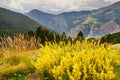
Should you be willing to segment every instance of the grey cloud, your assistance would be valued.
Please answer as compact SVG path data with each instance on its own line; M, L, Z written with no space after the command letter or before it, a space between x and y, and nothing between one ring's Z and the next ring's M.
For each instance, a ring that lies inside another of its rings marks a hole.
M29 11L33 9L38 9L45 12L57 14L56 13L66 12L73 11L78 11L86 9L86 10L95 9L102 7L108 6L109 5L113 3L113 2L120 1L120 0L0 0L0 7L2 7L15 11L24 13Z

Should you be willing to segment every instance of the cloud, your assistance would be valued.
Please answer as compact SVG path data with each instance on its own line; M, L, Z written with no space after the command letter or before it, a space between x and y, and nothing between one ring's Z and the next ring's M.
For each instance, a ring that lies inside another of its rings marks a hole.
M18 0L11 0L10 5L9 4L10 8L14 8L18 9L23 10L23 6L21 5L21 1L20 0L16 1Z
M105 0L105 2L110 2L114 3L115 2L120 1L120 0Z
M10 9L14 11L20 12L24 12L22 13L29 11L33 9L38 9L45 12L52 13L58 13L72 11L88 10L92 9L96 9L102 7L107 6L115 2L120 1L120 0L0 0L0 6L6 8Z

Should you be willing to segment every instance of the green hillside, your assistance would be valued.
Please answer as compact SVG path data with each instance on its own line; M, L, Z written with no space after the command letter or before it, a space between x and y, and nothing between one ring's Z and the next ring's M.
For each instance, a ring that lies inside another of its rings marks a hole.
M3 8L0 8L0 34L7 33L19 33L17 32L22 33L24 33L30 30L37 30L35 29L39 26L41 26L41 25L33 20L22 14L11 11Z
M98 20L92 17L87 17L85 21L82 23L80 23L84 25L85 24L98 24L99 23Z

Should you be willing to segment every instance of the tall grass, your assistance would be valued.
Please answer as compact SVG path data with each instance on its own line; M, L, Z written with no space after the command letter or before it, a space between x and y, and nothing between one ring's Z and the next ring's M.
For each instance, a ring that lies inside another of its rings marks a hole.
M26 36L23 34L15 34L17 35L10 37L12 36L4 36L0 38L0 47L7 50L13 50L11 49L15 50L20 51L26 50L30 50L37 49L38 44L39 44L38 40L35 39L35 37Z

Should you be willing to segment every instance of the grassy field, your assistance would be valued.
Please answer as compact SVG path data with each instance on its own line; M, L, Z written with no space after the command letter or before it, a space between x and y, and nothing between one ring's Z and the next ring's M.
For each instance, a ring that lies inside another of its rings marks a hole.
M31 62L31 61L33 57L33 55L34 55L38 52L33 50L31 51L25 51L21 52L11 51L6 51L0 50L0 52L4 52L4 54L1 54L0 59L0 80L10 80L8 79L13 80L27 80L27 75L29 78L29 74L33 74L31 73L35 72L35 69Z

